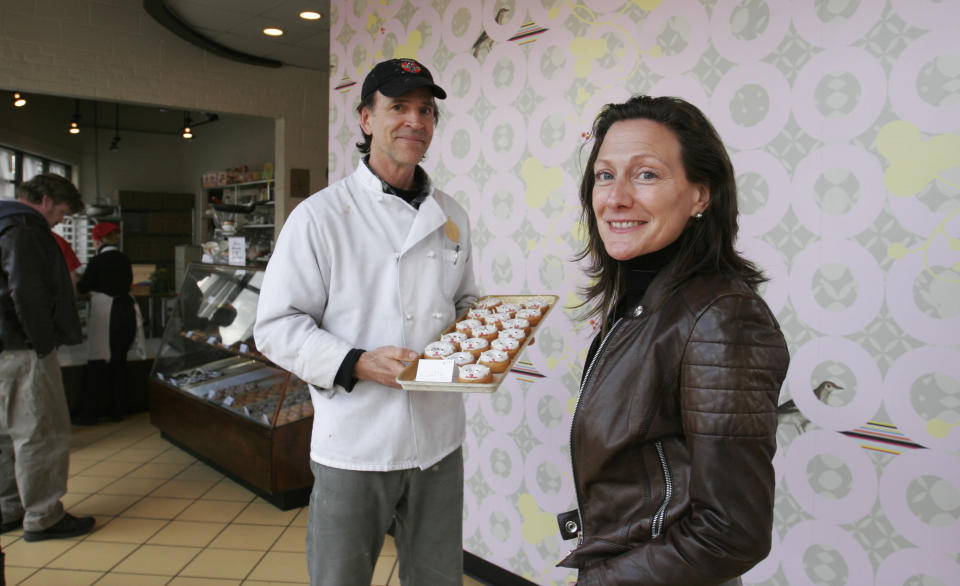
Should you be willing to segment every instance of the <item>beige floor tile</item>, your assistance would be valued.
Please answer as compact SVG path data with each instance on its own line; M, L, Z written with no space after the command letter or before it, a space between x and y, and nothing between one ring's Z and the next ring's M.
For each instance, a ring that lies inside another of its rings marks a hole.
M121 516L128 517L163 519L173 519L194 502L189 499L183 499L163 497L153 497L149 496L142 499L131 507L124 511Z
M115 481L115 477L100 475L90 475L85 472L75 476L68 477L67 488L69 493L90 494L95 493L107 485ZM99 466L100 464L94 465Z
M288 526L296 516L298 512L296 509L285 511L279 509L273 505L261 499L257 499L256 501L249 503L246 507L235 520L235 522L242 523L266 525Z
M140 440L131 447L141 448L156 447L163 447L168 448L174 445L164 439L157 432L157 434L146 437Z
M127 476L133 478L157 478L168 479L172 478L182 471L187 468L187 464L181 463L164 463L148 462L141 465L136 469L130 472Z
M231 523L210 543L210 547L222 549L256 550L265 551L275 547L275 543L284 530L282 527L257 525L247 525L235 523ZM304 549L303 543L301 543L300 551Z
M24 581L20 582L18 586L87 586L93 584L104 574L101 572L86 571L74 570L43 569L31 575L31 576Z
M181 547L154 545L148 545L142 546L131 554L114 569L118 572L171 576L175 575L187 565L202 549L194 547Z
M202 496L206 500L224 500L248 503L252 501L256 498L254 493L228 478L223 478Z
M108 571L139 546L138 544L124 543L110 543L85 541L78 544L48 564L47 568L84 570L93 571Z
M284 552L268 552L250 574L250 579L257 580L297 582L309 582L304 555Z
M469 576L465 575L463 579L463 586L485 586L485 584Z
M309 508L305 506L300 508L297 515L291 524L292 526L303 527L307 527L308 521L308 516Z
M250 571L260 560L266 552L256 551L217 549L207 548L197 556L180 572L181 576L236 579L240 580L246 577Z
M71 510L72 506L85 499L91 495L87 493L69 493L69 492L62 497L61 498L61 502L66 510Z
M401 586L401 583L399 577L398 571L398 567L395 565L391 574L390 579L387 583L387 586Z
M182 512L177 518L179 520L216 522L225 523L233 521L245 506L243 503L227 501L218 501L201 499L196 501Z
M13 586L18 584L27 579L32 574L38 571L38 568L14 567L7 566L5 569L5 576L8 585Z
M21 539L22 534L22 530L16 530L18 531L13 531L0 535L0 548L9 548L12 544Z
M102 460L90 459L79 459L71 456L69 462L69 477L75 476L94 465L98 464Z
M59 539L27 543L21 539L8 547L4 546L5 562L7 566L17 566L37 568L41 568L45 566L51 561L77 545L78 541Z
M142 497L125 495L96 494L92 494L85 499L72 506L71 509L72 514L80 516L89 515L97 516L99 515L114 516L118 515L138 501Z
M381 549L380 555L383 556L384 555L396 557L397 555L397 551L395 542L394 538L390 535L385 535L384 543Z
M208 480L183 480L174 478L168 481L153 491L150 496L176 497L181 498L198 498L208 491L215 483Z
M241 580L231 579L198 578L182 576L177 576L169 584L169 586L240 586Z
M149 494L158 487L168 481L163 478L137 478L125 477L116 480L98 491L101 494L113 494L139 496L145 496Z
M196 462L177 475L177 478L187 480L210 480L216 482L225 477L209 466L201 462Z
M168 584L172 576L160 576L124 573L114 572L110 572L97 582L95 586L164 586Z
M155 457L151 462L164 463L177 463L192 464L197 461L193 456L178 448L174 447L170 447Z
M389 580L391 574L398 558L394 557L381 555L377 560L375 566L371 584L377 586L386 586Z
M151 461L164 452L164 449L160 447L154 447L150 448L126 448L110 456L110 461L118 461L143 463Z
M106 459L84 470L83 476L102 476L118 478L123 476L142 465L138 462L117 461L111 456ZM74 481L76 477L69 480Z
M226 523L218 523L183 521L172 521L156 534L148 540L148 543L158 545L178 545L200 547L205 547L226 527Z
M119 517L110 520L100 528L96 528L83 541L141 544L148 540L167 524L168 520L157 519L123 518Z
M271 549L274 551L297 552L305 552L306 527L290 527L285 529L280 537L276 542ZM261 528L266 529L266 527Z
M93 460L98 462L102 461L118 451L120 450L116 448L96 448L91 446L87 446L76 450L71 451L70 457L82 460Z

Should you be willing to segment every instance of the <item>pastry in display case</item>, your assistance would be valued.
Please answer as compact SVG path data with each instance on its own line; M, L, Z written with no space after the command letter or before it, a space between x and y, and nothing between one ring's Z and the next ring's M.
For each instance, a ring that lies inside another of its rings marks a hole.
M242 267L192 263L186 270L175 311L168 321L150 379L151 420L167 438L280 507L287 508L304 505L313 479L309 467L309 444L313 410L308 385L266 359L255 347L253 332L260 287L264 275L262 267Z

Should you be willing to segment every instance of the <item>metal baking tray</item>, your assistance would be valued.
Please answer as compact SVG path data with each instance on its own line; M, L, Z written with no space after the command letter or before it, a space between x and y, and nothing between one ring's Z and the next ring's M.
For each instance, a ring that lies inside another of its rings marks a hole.
M559 299L557 295L533 294L531 295L490 295L482 297L478 300L494 297L501 299L504 303L521 303L526 300L537 298L547 300L551 304L543 311L540 321L535 325L531 327L531 332L524 340L503 373L493 373L493 382L489 383L431 382L415 380L419 358L406 366L395 379L405 390L458 392L465 393L494 393L511 370L529 342L533 340L540 327L551 312L556 306ZM440 340L440 336L455 330L455 321L437 335L436 339ZM467 311L461 314L456 321L460 321L466 318ZM421 354L423 349L417 349Z

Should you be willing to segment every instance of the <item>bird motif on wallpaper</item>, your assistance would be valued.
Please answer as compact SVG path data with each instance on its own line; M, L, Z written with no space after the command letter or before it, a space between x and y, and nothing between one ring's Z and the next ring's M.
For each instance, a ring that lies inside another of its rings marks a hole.
M474 57L479 59L481 53L485 56L489 53L492 48L494 42L485 31L481 31L481 32L477 39L472 46L472 53ZM494 19L497 24L502 24L505 15L509 12L509 8L501 7L497 12Z
M777 407L777 411L778 427L783 427L788 425L796 428L798 434L804 433L811 422L799 409L792 399ZM828 400L832 392L843 389L843 387L829 380L824 380L813 390L813 394L822 402L828 405Z

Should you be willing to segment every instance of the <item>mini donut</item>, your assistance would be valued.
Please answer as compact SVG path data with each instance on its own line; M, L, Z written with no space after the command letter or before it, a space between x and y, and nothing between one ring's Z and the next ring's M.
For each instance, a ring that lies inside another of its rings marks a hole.
M520 318L516 318L505 321L503 324L504 329L511 329L515 328L524 330L525 334L529 334L530 330L530 324L528 320Z
M456 348L459 348L460 344L469 337L466 332L455 331L454 332L450 332L441 336L440 340L446 342L450 342L454 344Z
M498 329L502 329L502 324L504 320L510 319L510 314L502 313L492 313L483 318L484 323L488 325L495 325Z
M498 337L503 338L512 338L517 340L521 342L526 338L526 333L523 329L515 328L509 328L503 330L499 333Z
M504 303L496 307L496 312L500 313L509 314L512 318L518 310L522 309L521 305L513 303Z
M523 301L522 305L525 308L545 309L550 306L550 302L546 299L542 297L534 297Z
M506 351L492 349L481 353L478 360L478 364L488 366L493 373L501 373L506 370L511 359Z
M476 303L476 307L479 308L489 309L492 310L502 303L502 299L495 297L487 297L480 300Z
M474 308L469 310L467 314L467 318L474 319L483 320L484 318L492 313L490 309L486 308Z
M459 367L458 381L462 383L489 383L493 379L490 367L479 364L468 364Z
M496 325L486 324L474 328L470 331L473 338L483 338L489 341L495 340L498 336L499 329Z
M532 327L538 324L542 316L542 311L537 308L525 308L517 311L514 318L521 319L526 319Z
M442 359L447 357L455 352L456 348L453 342L443 341L436 341L427 345L424 351L424 358L429 359Z
M453 360L457 366L474 363L476 361L476 357L473 353L465 351L461 351L459 352L455 352L446 358Z
M470 338L461 343L461 350L465 352L470 352L474 357L478 357L480 353L488 349L489 347L489 341L484 338Z
M480 320L474 319L467 319L456 323L455 328L456 331L467 333L469 334L471 330L484 324Z
M520 344L519 340L512 338L498 338L490 343L491 348L494 349L504 351L511 357L517 353Z

